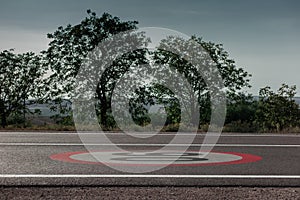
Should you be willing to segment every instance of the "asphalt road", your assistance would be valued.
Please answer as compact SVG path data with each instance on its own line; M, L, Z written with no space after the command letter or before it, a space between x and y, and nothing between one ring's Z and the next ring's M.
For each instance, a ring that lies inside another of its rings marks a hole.
M156 171L145 173L128 173L116 170L102 164L68 162L57 160L53 160L51 156L68 152L87 152L86 148L76 133L1 132L0 133L0 185L5 186L271 186L300 187L300 135L296 135L288 134L284 135L232 134L222 134L217 143L213 148L213 152L248 154L262 158L254 162L238 163L229 163L213 165L171 165ZM149 150L158 149L170 142L174 135L173 133L161 134L151 138L146 139L127 137L119 133L111 133L107 136L121 148L129 150ZM188 152L198 152L203 141L204 135L199 134L188 148ZM94 145L97 150L97 145L103 147L104 144L97 144L96 142L90 146ZM179 143L173 146L180 146L184 145L183 143ZM94 135L91 132L86 134Z

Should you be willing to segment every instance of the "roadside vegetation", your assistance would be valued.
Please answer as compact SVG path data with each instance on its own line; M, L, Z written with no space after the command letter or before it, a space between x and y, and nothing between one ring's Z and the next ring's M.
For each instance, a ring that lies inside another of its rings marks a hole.
M75 131L71 106L63 106L63 100L72 98L76 76L87 55L101 42L111 36L121 32L137 29L137 21L123 21L106 13L99 17L93 12L88 10L86 18L76 25L61 26L53 33L46 35L50 41L48 48L37 55L33 53L16 54L13 50L7 50L0 52L0 114L1 126L3 130L48 130ZM160 85L142 86L135 91L135 95L130 100L130 114L135 123L142 127L156 121L160 123L163 119L159 113L150 113L148 107L157 104L163 106L166 121L161 131L177 131L180 125L192 124L198 126L199 131L207 131L211 113L210 94L203 78L192 64L174 54L160 49L151 52L145 49L141 49L122 56L113 62L111 69L106 71L97 84L95 95L95 107L99 123L105 131L120 131L112 115L111 103L114 87L122 75L127 72L130 68L152 63L166 66L180 74L188 81L192 88L187 94L186 99L191 98L196 101L190 101L188 105L191 115L188 122L182 120L180 115L181 111L178 100L172 91ZM205 41L201 38L192 35L191 40L199 43L215 63L222 77L227 100L227 109L224 132L300 132L300 118L299 105L295 102L296 86L289 86L284 84L275 92L268 86L260 89L258 99L241 91L250 86L249 81L252 76L241 67L236 66L235 62L221 44ZM56 113L41 122L36 122L41 114L40 110L30 110L29 106L36 103L49 104L49 108ZM168 46L172 47L179 43L181 38L169 37L161 41L160 47ZM146 44L150 41L141 34L136 36L141 44ZM165 71L158 69L158 73L163 76ZM200 113L200 124L198 117Z

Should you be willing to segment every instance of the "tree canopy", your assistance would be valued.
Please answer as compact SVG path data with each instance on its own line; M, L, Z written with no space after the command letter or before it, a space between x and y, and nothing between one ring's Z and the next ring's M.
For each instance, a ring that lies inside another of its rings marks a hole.
M54 33L50 33L46 36L51 40L47 50L43 52L46 57L47 63L52 72L52 74L49 79L49 89L52 92L47 94L54 98L63 94L66 95L74 88L74 79L88 53L94 49L100 42L109 37L120 32L131 30L136 28L137 21L128 21L122 22L118 17L114 17L108 13L104 13L101 17L97 16L95 12L88 10L87 12L88 16L77 25L68 25L65 27L60 26Z
M277 92L272 91L270 87L265 87L259 90L260 98L258 103L258 107L256 115L256 123L260 125L263 130L274 130L281 131L285 128L289 128L297 125L299 121L299 105L295 102L294 98L296 93L296 86L289 86L283 83Z
M223 49L223 45L210 42L206 42L201 39L194 36L189 39L201 45L203 49L195 49L195 45L191 42L185 41L181 38L172 36L162 40L157 50L150 57L156 65L165 66L169 68L159 67L156 68L158 77L164 77L171 70L182 75L187 80L189 84L183 84L182 82L169 80L167 85L175 84L174 89L180 90L181 98L185 100L183 105L187 111L189 110L191 120L190 123L197 125L199 122L196 117L200 114L201 123L208 123L210 119L211 109L210 98L212 94L207 82L216 86L214 93L226 92L228 96L237 95L240 90L244 87L249 87L249 79L250 75L244 69L236 67L234 60L229 57L229 53ZM180 108L170 108L171 105L178 107L180 105L174 103L174 98L176 98L173 92L167 88L157 85L152 88L152 98L158 99L158 102L164 104L167 109L169 114L169 118L173 118L173 122L178 122L180 115ZM219 83L217 78L213 78L215 69L220 73L224 86L224 88ZM197 66L180 56L181 52L184 52L184 56L188 56L195 60ZM176 53L165 50L167 49L174 49ZM169 98L169 102L165 100Z
M9 115L15 112L20 112L25 109L25 101L31 98L37 98L40 93L42 86L42 77L45 73L45 69L42 64L40 56L33 54L35 53L30 52L22 54L16 54L11 50L6 50L0 53L0 110L1 124L4 128L7 124L7 119Z
M137 21L131 21L123 22L118 18L105 13L100 17L88 9L88 16L80 24L63 27L59 27L53 34L48 34L48 38L51 39L48 50L45 51L46 59L53 73L50 77L48 85L49 87L49 96L56 97L62 96L62 94L68 95L70 91L74 88L74 79L88 53L95 49L95 47L105 39L118 33L130 30L136 29ZM100 115L101 123L107 125L108 113L111 112L110 104L111 102L111 97L116 81L128 70L130 66L149 63L161 64L166 65L180 73L185 77L192 86L192 91L189 91L189 96L183 97L186 99L193 97L190 103L190 108L192 123L197 124L195 116L199 115L199 109L196 104L200 103L201 117L203 122L208 121L210 116L210 106L209 101L210 95L207 91L207 87L203 78L195 69L192 64L174 54L166 51L158 50L156 52L136 51L117 60L111 67L112 70L107 70L100 80L96 90L96 97L99 101L98 111ZM249 86L248 82L249 74L241 68L236 67L234 60L230 59L228 52L226 52L221 44L215 44L211 42L205 42L200 38L192 37L191 39L199 44L208 52L211 59L215 62L224 82L227 92L235 92L243 87ZM156 85L156 89L152 89L151 98L155 98L162 102L161 94L165 92L168 99L174 99L174 96L162 87ZM178 43L179 38L174 38L170 37L161 41L160 47L166 46L173 47ZM166 106L169 111L169 119L172 118L174 122L179 122L178 117L174 117L179 109ZM135 104L131 105L141 109L147 112L141 105ZM137 109L130 108L137 113L142 113ZM152 103L149 97L148 100L144 100L143 103L148 102ZM165 97L164 104L171 104L167 102ZM189 45L182 48L192 48ZM147 44L146 38L141 36ZM165 74L163 71L157 73ZM189 56L197 56L196 54ZM175 103L173 106L179 105ZM106 52L107 56L110 53ZM146 120L148 118L142 117Z

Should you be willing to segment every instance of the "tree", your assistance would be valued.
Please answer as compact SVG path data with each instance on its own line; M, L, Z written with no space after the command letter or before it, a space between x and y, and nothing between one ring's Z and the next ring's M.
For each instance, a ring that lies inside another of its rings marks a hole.
M136 92L136 98L131 98L130 105L130 112L135 123L142 126L146 125L151 123L153 127L160 125L164 122L164 125L175 124L180 123L181 119L181 113L180 104L176 98L163 98L163 92L167 92L167 94L172 94L172 91L165 87L161 85L157 84L157 85L142 87ZM157 113L151 113L152 119L149 113L149 108L155 104L162 106L165 111L166 117L165 121L162 122L164 112L161 110L157 110ZM146 105L148 108L147 110Z
M0 53L0 111L1 123L2 127L7 126L7 119L13 112L21 113L22 111L25 116L25 104L28 99L37 97L40 95L42 79L42 75L45 73L45 69L42 67L41 60L40 56L33 54L35 53L30 52L22 54L14 54L13 50L5 50Z
M249 74L241 68L239 68L235 65L235 61L230 58L228 52L224 50L223 45L203 41L202 38L196 38L194 35L190 40L199 43L205 51L202 50L194 52L192 43L184 42L183 39L176 37L169 37L164 40L162 40L158 51L154 52L154 59L157 64L162 65L167 65L176 72L182 74L190 84L191 88L180 87L181 89L185 88L186 92L184 97L188 103L184 106L189 106L190 112L192 116L191 119L193 124L199 124L195 117L200 112L200 119L201 123L205 123L209 121L211 110L210 98L211 96L206 80L209 79L213 85L215 84L216 86L220 84L211 77L204 75L207 74L212 74L215 65L223 80L224 88L215 88L213 92L224 92L224 89L228 95L237 93L244 87L250 87L249 82ZM200 67L203 73L201 74L197 70L193 64L179 56L181 52L185 52L185 56L190 56L196 59L201 60ZM171 48L178 48L178 55L165 50ZM211 59L214 63L210 63ZM168 94L173 97L171 93ZM163 70L161 74L164 74Z
M260 89L259 94L260 95L259 99L258 108L256 114L256 123L259 124L263 131L272 130L281 131L285 128L289 128L297 125L299 118L299 107L295 100L293 99L296 93L296 86L290 86L283 84L278 90L276 94L269 86Z
M136 29L137 22L133 21L125 22L121 22L119 18L110 15L106 13L99 17L88 9L88 17L83 20L80 24L73 26L69 25L64 28L60 26L54 34L48 34L48 38L52 40L49 45L48 50L44 52L48 60L48 64L51 68L53 72L49 80L49 91L52 91L49 96L54 97L61 97L63 92L66 96L74 87L74 78L77 74L80 67L90 51L95 50L98 44L104 41L111 36L124 31ZM101 124L105 126L108 115L106 114L111 112L110 104L113 90L118 79L131 67L135 67L141 64L152 63L159 65L161 64L166 65L185 76L186 78L193 87L187 89L190 94L182 99L189 100L191 123L198 124L196 117L199 113L198 103L200 103L202 121L206 121L209 119L210 105L208 100L210 95L203 79L197 72L190 63L179 57L166 51L159 50L153 53L144 49L127 54L116 60L100 79L96 89L96 97L98 100L98 107ZM248 86L248 80L249 74L242 69L236 67L233 60L229 58L228 54L221 45L208 42L203 42L201 38L192 37L191 40L198 42L210 55L210 56L218 66L228 92L235 92L243 87ZM151 86L155 92L152 92L157 100L161 99L162 93L167 92L166 99L175 99L173 95L165 89L161 87ZM180 39L170 37L162 41L160 47L164 46L175 47ZM142 44L146 44L148 41L143 35L139 35L137 41ZM90 62L99 63L98 58L92 58ZM158 68L159 73L163 76L165 71ZM170 109L171 110L178 112L177 108ZM182 48L193 48L187 45ZM111 52L105 52L107 56ZM140 104L138 107L142 108Z
M88 16L79 24L73 26L69 24L65 28L61 26L52 34L48 34L47 36L51 41L47 50L43 52L46 56L49 66L53 73L49 79L52 89L51 97L60 96L62 92L66 94L73 89L74 79L88 53L92 51L100 42L109 37L120 32L135 29L137 22L135 21L121 22L118 17L114 17L107 13L104 13L100 18L95 13L88 10Z
M200 124L208 123L210 119L212 107L210 100L213 91L217 96L225 91L228 98L235 96L236 103L239 96L239 104L242 104L243 95L238 92L244 87L250 87L249 82L250 75L241 68L238 68L233 60L229 58L229 54L224 50L222 44L215 44L211 42L205 42L200 38L193 37L187 41L182 38L174 36L169 36L161 41L157 51L152 52L148 55L149 62L153 64L151 70L155 71L155 76L151 78L159 83L163 80L163 85L159 84L150 85L145 89L146 93L139 91L137 101L132 101L132 108L139 108L140 124L149 123L149 118L146 117L148 111L142 106L141 102L145 105L152 105L155 98L155 103L164 105L167 115L167 123L175 124L182 122L194 125L199 125L198 117L200 112ZM216 69L222 77L225 88L217 88L221 85L218 78L214 79L213 75ZM249 108L249 114L253 115L253 108ZM197 48L195 43L201 44L202 48ZM181 76L187 80L189 84L185 84ZM185 60L183 57L190 57L192 61ZM213 87L207 85L206 80L208 80ZM184 101L180 106L178 98ZM185 117L180 116L187 110ZM249 104L248 100L244 99L243 102ZM191 121L183 121L185 118ZM145 121L141 121L143 118Z
M88 10L88 16L79 24L73 26L69 25L65 27L60 27L52 34L48 34L48 38L51 39L48 50L44 52L48 61L48 64L53 72L49 79L48 97L53 98L70 97L71 92L74 88L74 84L75 78L86 56L100 43L111 36L121 32L136 29L137 21L128 21L122 22L118 17L114 17L107 13L104 13L100 18L95 13ZM97 106L99 113L101 122L105 127L107 124L108 113L110 109L110 98L115 81L111 80L116 80L127 70L129 65L127 61L137 59L134 57L141 57L142 53L136 52L130 55L126 55L121 59L114 62L115 69L119 72L108 71L99 82L96 92L96 96L99 106ZM134 64L134 61L129 62Z
M251 95L247 95L243 93L239 93L237 94L233 94L228 97L227 109L226 122L224 123L238 122L238 121L242 123L246 122L252 124L253 123L255 119L255 115L257 108L257 101L255 101Z

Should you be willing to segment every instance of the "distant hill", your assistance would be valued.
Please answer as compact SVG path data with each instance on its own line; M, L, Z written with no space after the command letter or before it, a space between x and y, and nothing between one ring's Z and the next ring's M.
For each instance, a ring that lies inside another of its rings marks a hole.
M50 117L54 115L59 114L59 111L53 111L49 108L54 105L56 104L52 103L49 103L47 104L32 104L27 106L32 112L37 109L39 109L41 112L42 113L38 116L46 117ZM62 105L63 106L69 108L71 107L71 101L69 100L63 100ZM162 105L151 106L151 111L149 112L157 112L160 108L161 110ZM294 97L295 101L299 106L300 104L300 97ZM260 98L257 96L253 96L254 99L257 100Z
M35 104L30 104L26 107L32 112L36 111L34 110L38 110L40 111L40 115L38 116L49 117L50 117L57 114L60 114L59 110L51 110L51 107L56 105L55 104L54 102L50 102L46 104L33 103ZM71 106L71 101L69 100L63 100L61 104L62 107L66 108L70 108Z
M295 102L299 105L300 105L300 97L294 97ZM259 96L253 96L254 99L257 100L259 99Z

